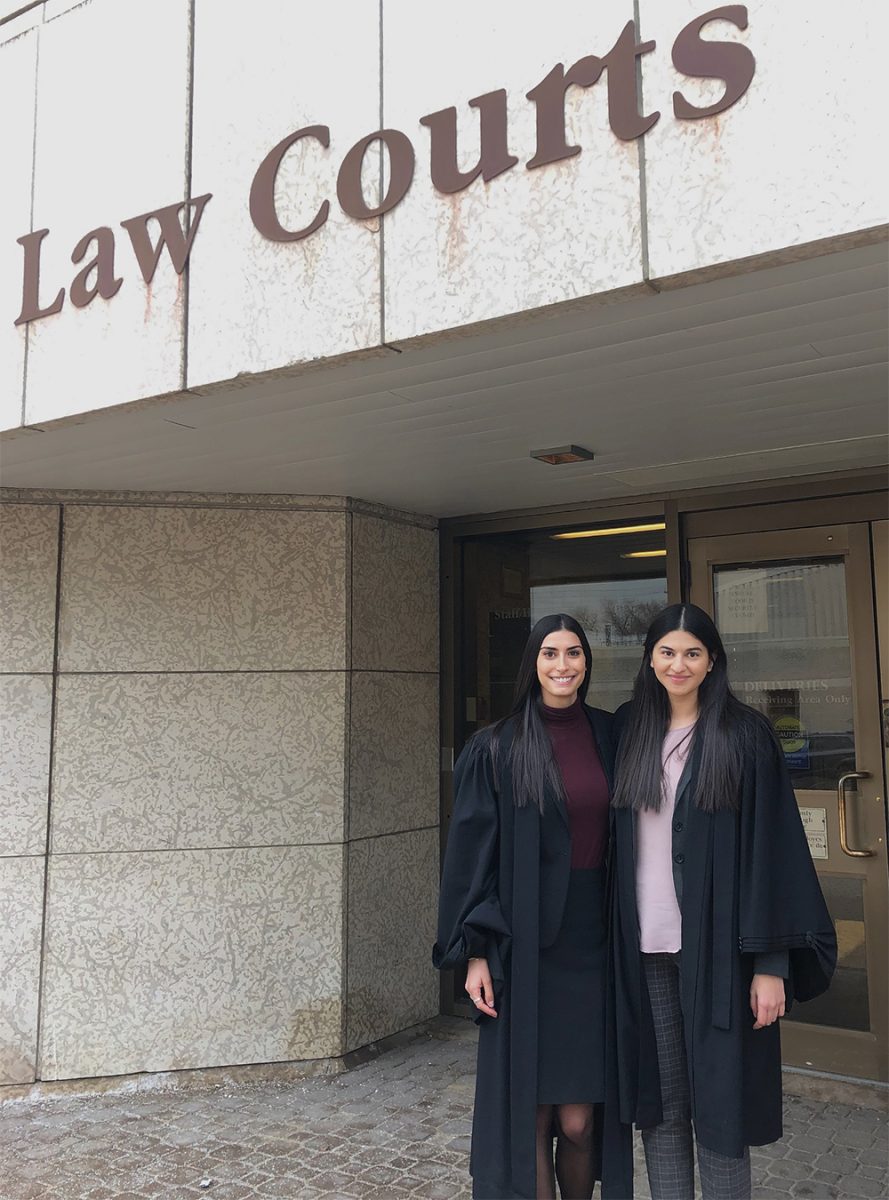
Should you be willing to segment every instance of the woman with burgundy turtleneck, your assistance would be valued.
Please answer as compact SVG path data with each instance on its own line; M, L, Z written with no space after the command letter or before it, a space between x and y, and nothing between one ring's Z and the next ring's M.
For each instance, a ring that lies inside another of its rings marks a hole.
M554 1200L557 1179L562 1199L591 1197L596 1177L601 1177L603 1198L631 1195L632 1167L628 1130L619 1126L605 1091L604 962L605 958L604 871L613 765L612 715L584 704L591 662L590 645L579 623L564 613L538 620L524 648L511 715L473 736L455 766L455 801L443 871L435 964L443 970L467 966L466 990L475 1007L480 1028L471 1162L474 1197Z

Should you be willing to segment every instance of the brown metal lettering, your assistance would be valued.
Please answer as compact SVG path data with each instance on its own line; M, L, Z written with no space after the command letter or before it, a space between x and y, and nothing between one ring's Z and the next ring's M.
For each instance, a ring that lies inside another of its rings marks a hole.
M701 107L692 106L679 91L673 92L673 108L675 116L681 119L698 119L715 115L731 107L748 89L755 71L755 58L747 46L737 43L706 42L699 37L704 25L718 19L729 21L743 31L748 27L748 8L739 4L715 9L697 18L681 30L673 45L672 60L676 69L685 75L721 79L725 84L725 92L721 99L712 105Z
M420 124L427 126L431 134L430 157L431 181L437 190L448 195L467 188L479 175L486 183L518 163L517 157L509 153L507 135L507 106L505 89L500 89L467 101L469 106L479 109L480 125L480 154L477 164L472 170L464 172L459 169L457 161L456 107L450 107L420 118Z
M415 157L413 147L408 137L401 131L394 129L384 129L368 135L353 146L345 156L337 178L337 193L340 205L346 214L357 219L368 219L382 214L392 209L407 193L413 178ZM390 165L390 180L386 193L379 205L372 208L366 204L361 187L361 175L364 156L370 144L375 141L381 141L388 149Z
M617 137L623 140L634 140L648 131L659 120L660 112L656 111L646 116L639 113L639 98L636 59L656 48L654 40L636 44L636 31L634 21L629 21L614 46L604 58L607 68L608 109L610 127Z
M115 239L112 230L108 227L99 227L86 234L78 243L71 255L71 261L76 264L82 261L91 242L96 244L96 255L75 277L70 286L69 295L72 303L78 307L85 307L98 295L107 300L116 295L123 282L123 278L115 278L114 269ZM95 282L88 286L88 277L95 270Z
M187 262L188 256L199 226L203 211L212 194L208 193L187 201L187 207L195 210L186 234L183 230L179 218L180 213L186 206L185 202L174 204L122 221L121 226L127 230L141 273L146 284L151 283L165 245L168 250L171 261L177 274L181 274ZM147 222L152 219L159 223L161 231L156 245L152 245Z
M41 309L39 302L39 282L41 243L50 229L42 229L23 236L17 239L18 244L22 245L24 253L23 288L23 300L21 313L14 322L15 326L56 313L62 309L66 289L61 288L52 302L48 307Z
M278 217L274 197L276 180L284 155L299 140L311 136L326 149L330 147L330 128L322 125L313 125L299 130L289 135L277 144L263 160L256 172L250 189L249 208L252 220L258 232L269 240L283 242L300 240L312 234L324 224L328 218L330 207L329 200L324 200L313 219L308 225L297 231L289 231L282 226Z
M586 88L596 83L601 76L605 64L603 60L595 56L587 56L577 61L566 72L563 64L557 64L538 85L526 94L536 105L537 142L535 154L525 165L529 169L565 159L580 153L581 147L577 145L569 146L566 141L564 100L568 87L574 85Z

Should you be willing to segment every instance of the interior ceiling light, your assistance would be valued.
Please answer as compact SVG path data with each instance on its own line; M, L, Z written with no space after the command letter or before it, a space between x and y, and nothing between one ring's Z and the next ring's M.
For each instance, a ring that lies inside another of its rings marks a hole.
M600 529L569 531L550 535L553 540L564 540L599 537L616 535L658 531L663 531L666 527L664 522L658 522Z
M652 550L638 551L621 554L621 558L630 559L645 558L662 557L666 556L666 549L654 549Z
M531 451L530 457L552 465L559 465L594 460L594 453L586 448L574 445Z

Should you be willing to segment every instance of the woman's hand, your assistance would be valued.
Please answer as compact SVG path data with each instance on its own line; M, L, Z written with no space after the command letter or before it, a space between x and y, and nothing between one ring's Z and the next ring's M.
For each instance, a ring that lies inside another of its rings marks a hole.
M471 1000L479 1012L495 1018L497 1013L493 1006L494 1002L494 993L491 977L486 957L470 958L468 965L465 989Z
M785 999L784 980L777 976L765 974L754 974L750 991L750 1002L755 1021L753 1028L757 1030L770 1025L785 1014Z

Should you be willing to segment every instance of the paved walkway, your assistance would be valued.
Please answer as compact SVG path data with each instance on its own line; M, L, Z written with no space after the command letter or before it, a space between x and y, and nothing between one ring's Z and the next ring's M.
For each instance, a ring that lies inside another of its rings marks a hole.
M437 1200L468 1197L467 1161L474 1064L474 1028L466 1022L442 1018L409 1042L343 1074L294 1082L250 1082L168 1091L154 1090L5 1102L0 1107L0 1200L141 1200L148 1197L241 1200L332 1198L388 1200L407 1196ZM754 1192L757 1199L798 1197L889 1198L887 1119L886 1112L788 1097L786 1104L786 1134L782 1143L753 1154ZM637 1197L649 1196L640 1162L637 1169Z

